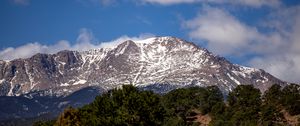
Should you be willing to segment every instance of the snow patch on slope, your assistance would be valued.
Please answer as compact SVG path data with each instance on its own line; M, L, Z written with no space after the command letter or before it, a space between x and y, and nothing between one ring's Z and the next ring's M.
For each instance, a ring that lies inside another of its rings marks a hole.
M73 85L84 84L88 81L85 80L80 80L74 83L73 84Z
M236 84L241 85L241 83L233 77L228 73L227 72L227 76L236 83Z
M241 70L241 72L245 73L250 74L254 72L259 71L257 69L243 66L239 66Z
M0 84L5 81L5 79L1 79L0 82Z
M69 86L69 84L68 83L64 83L59 86Z

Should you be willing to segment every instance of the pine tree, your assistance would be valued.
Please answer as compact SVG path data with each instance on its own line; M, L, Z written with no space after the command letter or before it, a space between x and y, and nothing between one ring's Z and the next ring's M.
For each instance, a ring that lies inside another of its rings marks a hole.
M80 116L77 109L71 108L73 107L68 107L59 117L56 122L54 126L80 126L82 125L80 120Z
M289 113L289 114L293 115L297 115L300 114L300 85L295 84L291 84L287 86L282 90L283 95L282 102L282 103L284 107Z

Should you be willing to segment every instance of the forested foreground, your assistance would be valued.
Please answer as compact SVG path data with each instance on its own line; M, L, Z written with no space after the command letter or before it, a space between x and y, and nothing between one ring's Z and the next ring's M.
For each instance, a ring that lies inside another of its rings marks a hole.
M90 104L78 109L69 107L55 120L44 122L38 122L33 125L40 126L52 125L59 126L92 126L96 125L103 126L112 126L117 125L132 126L130 125L138 126L142 125L149 126L174 126L199 125L224 126L258 126L300 125L300 85L292 84L282 88L278 85L274 85L262 95L259 90L250 85L241 85L236 88L227 96L225 100L220 90L215 86L205 87L194 87L174 90L166 94L162 95L156 94L150 91L143 91L139 90L133 86L129 85L124 86L120 89L115 89L96 97L96 99Z

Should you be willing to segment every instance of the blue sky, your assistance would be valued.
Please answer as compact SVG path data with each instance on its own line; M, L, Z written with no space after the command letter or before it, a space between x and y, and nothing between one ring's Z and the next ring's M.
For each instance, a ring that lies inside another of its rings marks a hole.
M208 49L214 53L228 58L231 62L253 67L261 68L284 80L292 82L300 82L298 75L300 75L300 56L300 40L299 36L300 32L300 0L287 0L283 1L277 0L58 0L0 0L0 59L5 60L11 60L17 58L25 58L39 52L44 53L54 53L63 49L71 49L75 50L84 45L85 49L100 47L98 45L104 42L134 38L144 38L151 35L164 36L175 36L195 43Z
M1 29L1 35L0 42L3 43L0 48L4 48L10 46L16 46L37 41L44 44L50 44L58 41L62 39L70 40L71 42L75 41L81 28L86 28L91 30L99 41L108 41L124 35L132 36L136 36L142 33L151 33L163 36L168 35L183 37L185 36L180 27L179 16L180 14L189 16L198 8L191 6L167 6L169 7L146 5L138 5L132 2L126 2L122 1L118 3L111 3L111 5L103 5L99 2L82 2L74 0L65 0L58 2L49 0L37 1L39 0L30 1L29 5L25 5L15 4L9 0L2 0L0 4L1 11L0 14L2 20L0 21Z

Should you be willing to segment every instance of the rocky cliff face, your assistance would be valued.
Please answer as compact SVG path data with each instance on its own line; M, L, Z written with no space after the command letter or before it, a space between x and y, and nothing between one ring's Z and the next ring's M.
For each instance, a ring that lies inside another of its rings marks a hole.
M275 83L285 85L286 83L276 78L262 70L232 64L225 59L214 55L205 49L197 46L192 43L173 37L155 37L139 41L126 41L113 48L101 48L82 52L70 51L62 51L56 54L37 54L30 58L26 59L18 59L11 61L0 61L0 96L17 96L38 91L44 91L43 95L56 96L65 96L85 87L96 86L106 90L117 87L123 84L132 84L141 87L149 87L159 85L163 88L168 86L167 90L171 90L170 85L174 88L189 86L193 85L204 86L216 85L226 93L238 85L243 84L251 84L263 91ZM160 89L163 91L167 89Z

